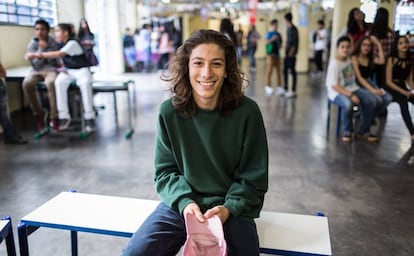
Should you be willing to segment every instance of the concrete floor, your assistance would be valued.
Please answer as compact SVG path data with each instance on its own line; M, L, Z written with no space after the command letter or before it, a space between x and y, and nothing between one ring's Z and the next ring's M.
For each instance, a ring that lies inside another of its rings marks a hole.
M376 126L382 136L381 141L375 145L359 141L346 145L334 137L336 115L332 116L330 133L326 131L327 102L323 79L315 79L300 73L298 81L298 98L286 99L275 96L268 98L264 96L264 60L259 60L257 71L249 74L250 85L245 92L259 103L265 120L270 150L269 188L264 205L264 210L311 215L323 211L329 219L333 255L414 255L414 194L414 151L396 103L390 105L388 118ZM121 77L134 79L137 83L133 110L135 133L129 141L123 137L127 127L126 97L122 92L118 94L119 121L117 126L115 121L111 96L103 94L95 96L96 103L106 105L106 109L99 112L97 120L99 131L85 140L80 140L70 134L49 136L37 140L33 139L34 130L30 113L17 113L12 116L14 122L30 141L28 145L22 146L0 145L0 215L10 215L13 220L16 244L18 248L16 229L19 219L60 192L75 189L80 192L151 199L158 199L153 187L153 157L157 110L159 105L168 95L163 84L158 79L159 73L147 74L125 74ZM29 241L31 255L70 255L70 237L68 232L43 228L31 235ZM79 255L118 256L128 240L124 238L79 233ZM5 255L5 245L0 244L0 255ZM247 67L247 62L243 62L243 67Z

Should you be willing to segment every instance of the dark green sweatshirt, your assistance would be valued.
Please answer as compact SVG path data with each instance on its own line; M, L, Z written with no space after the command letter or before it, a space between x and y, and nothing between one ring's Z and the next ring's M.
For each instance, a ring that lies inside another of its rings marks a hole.
M264 124L258 105L251 99L244 97L240 106L227 117L221 116L217 110L209 111L198 109L194 117L188 118L181 117L172 105L171 99L167 100L161 104L158 119L158 131L156 143L155 162L155 176L156 190L163 202L182 213L185 206L195 201L203 212L217 205L224 205L233 216L251 219L257 218L263 205L264 195L268 188L268 148Z

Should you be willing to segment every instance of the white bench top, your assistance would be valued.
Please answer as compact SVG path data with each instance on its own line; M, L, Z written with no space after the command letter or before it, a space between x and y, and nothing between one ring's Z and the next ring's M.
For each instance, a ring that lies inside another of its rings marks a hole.
M10 221L8 220L0 220L0 231L4 231L2 230L8 225Z
M30 66L20 66L22 67L10 68L6 69L6 77L19 77L23 78L27 76L30 72L32 69L32 67Z
M129 237L133 234L159 203L159 201L89 194L73 192L63 192L22 218L21 222L30 226L45 227L96 233ZM261 248L310 253L318 255L332 255L327 217L270 212L262 211L260 218L256 220L260 244Z

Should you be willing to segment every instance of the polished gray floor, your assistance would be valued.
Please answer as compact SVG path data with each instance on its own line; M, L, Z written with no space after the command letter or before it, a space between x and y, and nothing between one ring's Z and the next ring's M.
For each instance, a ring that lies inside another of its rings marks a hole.
M270 155L269 188L264 205L265 210L311 215L323 211L329 219L333 255L414 255L414 153L407 130L404 125L396 102L390 105L387 119L378 123L375 128L382 136L380 143L372 144L360 141L346 144L335 138L335 114L332 118L331 130L327 134L326 127L327 106L325 88L321 79L316 79L304 74L299 74L298 87L298 98L286 99L275 96L267 97L263 94L264 61L259 59L257 72L248 73L250 84L245 93L257 101L262 109L268 136ZM160 74L126 74L121 76L136 80L136 93L132 99L134 103L134 135L129 141L123 137L127 128L126 95L118 93L119 120L116 125L111 96L103 94L95 95L96 104L106 104L106 109L99 111L97 133L83 141L71 134L55 135L33 140L34 131L30 112L13 114L13 120L30 140L29 144L24 146L0 145L0 215L10 215L13 219L16 244L17 240L16 229L19 219L60 192L75 189L80 192L151 199L157 199L152 180L154 143L157 110L159 105L168 95L158 78ZM40 229L29 237L30 255L70 255L69 233L63 230ZM119 255L128 240L123 238L81 233L79 237L79 255ZM0 247L0 255L6 255L3 243Z

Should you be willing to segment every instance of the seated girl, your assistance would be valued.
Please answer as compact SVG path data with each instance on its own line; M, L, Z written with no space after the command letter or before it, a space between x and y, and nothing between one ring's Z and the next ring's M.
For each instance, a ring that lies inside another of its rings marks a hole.
M379 115L380 114L386 113L387 106L392 102L392 96L384 90L378 87L373 78L375 70L375 65L382 65L385 63L385 59L383 51L381 42L374 36L370 37L366 36L358 40L354 48L351 58L356 78L356 81L359 86L365 89L370 92L375 99ZM378 50L378 55L374 56L373 47L373 43L377 46Z

